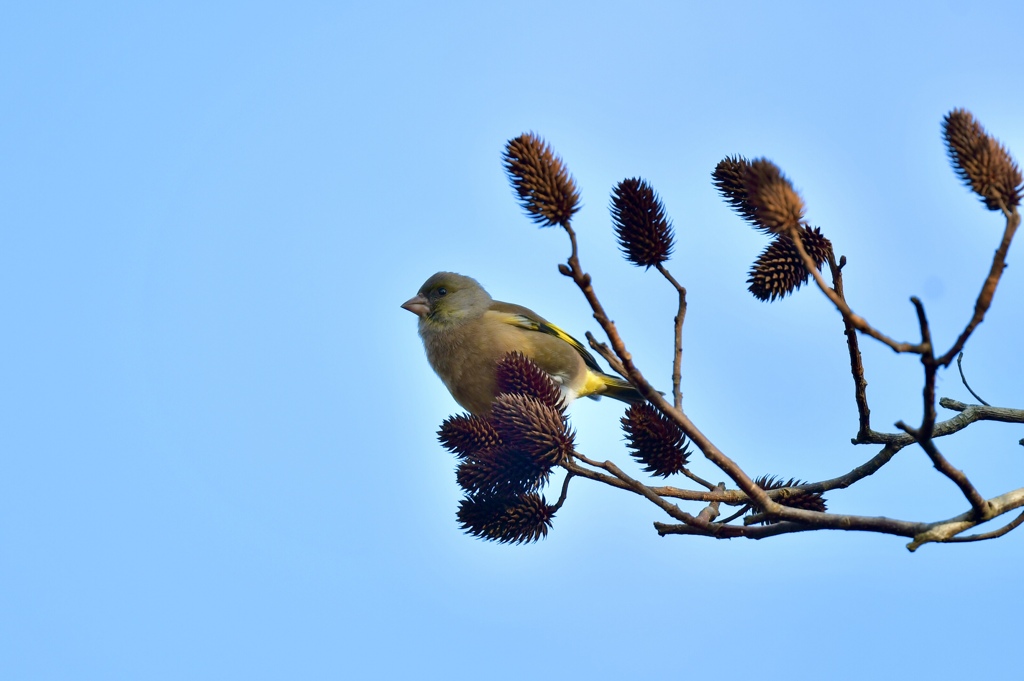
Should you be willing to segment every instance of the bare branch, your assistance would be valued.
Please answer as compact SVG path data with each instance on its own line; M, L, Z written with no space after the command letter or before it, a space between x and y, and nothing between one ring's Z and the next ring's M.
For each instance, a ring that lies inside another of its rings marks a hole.
M599 342L591 332L587 331L585 335L588 340L590 347L600 354L609 364L616 373L625 378L628 378L625 369L614 353L605 343Z
M963 532L1024 506L1024 487L986 500L964 472L953 466L936 446L936 440L984 420L1024 424L1024 410L990 406L969 387L962 366L962 348L987 313L1006 264L1007 251L1021 220L1016 208L1022 190L1019 170L1003 147L996 161L984 155L994 147L974 145L974 137L957 133L950 143L957 152L954 162L992 210L1002 210L1007 224L971 318L950 350L937 359L924 304L916 297L911 298L920 325L919 343L895 341L853 312L846 298L843 279L844 256L837 261L830 241L803 221L804 203L780 170L768 160L728 159L726 171L715 175L728 199L746 219L779 241L792 242L796 255L790 253L767 273L785 277L796 271L807 281L801 265L842 315L859 422L853 444L882 445L872 457L843 475L813 483L784 483L769 477L753 479L694 425L683 409L681 380L682 332L687 309L686 290L663 265L671 250L671 228L657 198L641 180L624 180L613 198L613 218L627 259L640 266L655 266L678 292L678 310L675 317L671 404L643 375L597 296L591 278L580 265L576 235L570 220L578 208L578 190L561 161L538 140L516 138L523 152L509 158L517 164L509 176L533 219L542 224L561 226L569 236L571 252L559 271L578 286L606 337L606 344L587 332L589 345L634 386L651 405L633 406L673 431L670 448L687 438L738 487L730 490L724 481L714 485L685 468L685 455L668 466L655 467L645 458L660 440L638 445L632 415L624 420L630 445L649 470L661 475L681 473L704 490L648 485L623 472L612 460L596 461L570 449L557 465L567 470L558 501L542 510L553 513L564 504L572 477L583 477L640 495L666 513L675 523L654 523L658 533L758 539L784 534L820 530L866 531L912 538L907 547L911 552L926 543L965 543L1001 537L1024 523L1024 512L996 530L964 536ZM971 508L955 517L935 522L918 522L885 517L827 512L821 493L847 488L880 470L903 449L916 442L925 451L936 469L956 484ZM889 433L872 430L863 358L858 344L862 332L899 353L918 354L923 367L922 421L917 429L898 421L899 432ZM937 403L958 413L948 420L938 421L936 386L938 369L948 366L955 355L964 386L982 404L970 405L944 398ZM681 508L679 502L703 503L704 507L695 515ZM722 504L738 508L718 523ZM828 262L832 285L827 284L819 268ZM526 505L522 517L531 520L532 506ZM751 508L756 512L737 523Z
M855 400L857 405L859 421L858 433L854 441L858 442L867 437L870 432L870 413L866 393L867 382L865 378L862 356L859 347L859 341L855 327L847 316L843 314L844 331L847 341L847 345L850 357L851 371L855 386ZM844 255L837 265L834 253L830 243L826 254L833 283L833 290L839 298L845 301L845 296L842 273L842 269L846 262Z
M728 517L718 522L721 524L727 524L737 519L745 514L751 507L750 505L744 505L737 511Z
M900 420L896 425L915 438L931 459L935 468L952 480L960 489L971 505L979 519L986 520L993 517L987 503L962 471L953 467L945 457L939 452L931 438L923 435L919 431L908 426Z
M957 357L957 364L960 376L963 384L973 397L979 401L982 405L989 406L989 403L984 400L974 392L968 383L963 370L962 365L963 352L960 352Z
M1005 259L1011 242L1020 222L1021 218L1015 206L1009 209L1000 201L1000 207L1006 218L1006 225L1001 242L994 255L990 270L976 301L974 313L965 328L951 348L941 357L936 361L943 366L948 366L954 356L961 352L967 340L982 321L993 300L996 289L1006 265Z
M1024 423L1024 409L1019 409L973 405L968 405L958 401L943 397L939 401L940 405L948 409L961 412L960 416L937 424L934 437L947 435L962 429L969 423L980 420L1013 423ZM961 418L968 419L961 425L957 422L955 429L951 430L953 422Z
M674 319L675 342L672 379L674 403L676 409L682 409L681 379L682 333L683 325L687 308L686 291L662 264L658 263L656 267L671 284L676 288L679 298L679 304L678 311Z
M593 288L590 275L584 273L579 263L576 234L567 223L564 227L570 238L571 254L565 267L560 267L561 273L572 278L590 304L595 319L604 331L614 352L621 362L629 379L645 398L657 407L662 413L676 421L682 430L707 458L724 472L747 494L769 513L780 507L766 495L740 467L713 444L680 409L676 409L664 400L663 396L649 383L632 361L632 357L618 333L614 323L608 317Z
M552 514L561 508L567 497L568 489L570 481L575 475L572 471L568 471L563 481L561 492L557 502L552 506L551 511Z
M791 229L789 235L801 257L807 270L811 273L820 290L830 299L843 316L853 327L883 343L899 353L920 353L920 346L905 342L898 342L872 327L864 318L854 313L845 300L829 287L815 265L814 260L808 253L800 237L798 229Z
M952 543L981 541L996 538L1006 534L1014 529L1024 522L1024 513L1020 513L1014 520L998 529L991 531L963 537L951 537L948 541Z
M718 517L720 502L715 501L710 504L698 514L697 518L709 522L713 522ZM725 490L725 482L720 482L716 487L720 492Z

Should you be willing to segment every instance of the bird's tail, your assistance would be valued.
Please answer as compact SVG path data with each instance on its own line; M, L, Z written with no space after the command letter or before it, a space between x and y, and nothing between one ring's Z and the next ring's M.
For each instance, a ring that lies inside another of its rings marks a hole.
M646 400L637 389L632 384L625 380L620 378L602 373L599 376L603 387L590 397L607 396L620 401L630 404L640 403Z

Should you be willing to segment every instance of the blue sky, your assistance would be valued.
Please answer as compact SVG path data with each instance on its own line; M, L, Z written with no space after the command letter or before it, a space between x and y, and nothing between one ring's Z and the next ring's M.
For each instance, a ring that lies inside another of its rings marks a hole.
M0 673L7 679L521 678L535 674L594 679L772 674L795 663L831 679L988 676L1016 669L1021 534L970 546L928 546L910 555L899 538L835 533L793 535L760 542L657 537L658 509L619 491L576 480L547 540L518 548L484 543L458 531L453 458L436 443L435 429L458 408L426 364L413 317L399 307L433 271L448 269L476 277L496 298L526 304L578 336L597 329L578 292L555 269L569 251L564 233L534 228L515 203L499 162L505 140L533 130L553 144L579 182L585 209L576 218L583 264L645 373L669 390L674 293L664 282L620 259L607 217L608 192L623 177L642 175L658 190L678 232L671 269L689 290L683 374L688 413L717 444L749 471L818 480L845 472L874 453L848 444L857 423L840 319L815 289L767 306L745 292L746 269L766 244L715 195L709 173L724 155L769 156L792 178L808 205L808 215L849 259L845 280L853 308L897 338L916 339L911 294L924 299L939 345L948 345L967 319L1003 225L956 180L945 159L939 122L952 107L966 107L1019 157L1024 156L1018 3L441 3L144 4L14 3L0 11L0 351ZM908 448L877 476L829 499L832 510L930 521L965 511L964 500L918 449ZM965 362L973 387L992 403L1020 408L1023 276L1017 244L991 314L968 345ZM988 422L942 444L987 497L1024 485L1020 428ZM863 343L875 426L921 418L919 363ZM627 465L615 402L581 402L571 409L581 451ZM943 373L939 394L970 400L954 372Z

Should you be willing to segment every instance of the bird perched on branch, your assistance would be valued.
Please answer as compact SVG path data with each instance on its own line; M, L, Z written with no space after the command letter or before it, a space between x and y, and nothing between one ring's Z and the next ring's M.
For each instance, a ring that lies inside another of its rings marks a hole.
M606 396L629 403L643 402L643 398L635 387L623 379L604 373L594 358L579 341L526 307L494 300L473 278L449 272L440 272L428 278L416 295L401 306L419 317L419 330L430 364L459 404L473 414L487 414L496 395L496 365L510 352L518 351L530 359L554 380L561 390L565 404L584 396L595 398Z

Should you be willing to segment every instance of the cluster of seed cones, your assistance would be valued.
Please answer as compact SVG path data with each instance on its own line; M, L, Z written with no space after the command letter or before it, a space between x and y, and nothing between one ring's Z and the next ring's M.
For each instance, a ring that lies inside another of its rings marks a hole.
M457 516L461 527L472 535L504 543L531 542L545 536L550 526L554 511L540 493L554 468L568 459L574 450L574 433L568 426L559 389L547 375L522 354L515 352L506 356L497 367L498 394L488 416L462 414L445 420L438 434L442 445L458 457L457 480L466 494L460 504Z
M773 240L753 264L748 277L748 288L758 300L771 301L796 291L811 275L793 240L795 234L819 270L828 258L832 248L831 244L818 228L809 228L804 222L805 204L790 182L776 165L767 159L756 159L752 161L737 156L724 158L713 171L714 184L724 198L739 215L755 228L771 236Z
M574 433L568 424L559 388L548 375L521 353L514 352L507 355L497 366L497 396L488 415L459 414L445 419L438 433L440 444L458 458L456 478L465 495L460 503L457 516L461 528L473 536L504 543L533 542L545 536L550 528L556 507L547 503L541 492L554 468L569 461L575 452ZM682 471L690 454L687 440L678 426L648 403L632 404L621 420L632 456L644 466L644 471L665 477Z
M779 168L766 158L748 160L739 156L724 158L713 171L713 181L720 194L740 216L755 228L771 236L773 240L751 267L748 279L749 291L760 300L773 301L798 289L811 275L794 241L797 237L818 270L832 256L832 245L819 229L809 227L804 219L805 207L802 199ZM1004 146L988 134L970 113L961 108L948 113L943 122L943 135L949 158L957 175L983 202L989 210L1009 210L1020 204L1024 182L1019 168Z
M520 204L532 221L542 226L560 225L568 228L572 217L579 209L580 194L574 179L563 162L543 139L532 133L525 133L507 142L503 158L504 168ZM639 266L648 267L660 265L670 257L673 247L672 226L657 195L647 182L639 178L629 178L617 184L612 193L611 214L619 244L627 260Z

